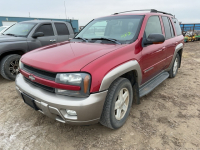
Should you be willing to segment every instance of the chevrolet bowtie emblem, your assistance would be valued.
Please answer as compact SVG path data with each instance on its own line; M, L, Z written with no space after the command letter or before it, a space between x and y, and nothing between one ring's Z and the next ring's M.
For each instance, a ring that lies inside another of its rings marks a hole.
M36 80L35 79L32 75L29 75L29 79L32 81Z

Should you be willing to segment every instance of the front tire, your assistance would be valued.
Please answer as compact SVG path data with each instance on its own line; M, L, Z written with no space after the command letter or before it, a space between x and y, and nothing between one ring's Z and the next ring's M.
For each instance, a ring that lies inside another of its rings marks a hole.
M180 58L179 54L176 54L175 60L174 61L172 67L169 72L169 76L170 78L174 78L176 75L178 71L178 69L180 65Z
M15 80L16 76L19 72L19 61L21 57L20 55L14 54L10 54L12 55L8 55L3 58L1 62L0 67L1 75L6 79L11 80Z
M133 91L132 86L129 80L125 78L118 78L112 83L108 91L108 93L105 102L102 114L100 119L100 123L105 126L112 129L117 129L121 127L126 121L129 115L132 104L133 98Z

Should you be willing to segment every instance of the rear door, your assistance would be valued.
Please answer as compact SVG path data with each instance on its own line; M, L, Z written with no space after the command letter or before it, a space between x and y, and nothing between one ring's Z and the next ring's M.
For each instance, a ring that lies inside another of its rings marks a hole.
M155 44L147 45L143 45L141 61L141 67L143 76L142 83L142 84L144 83L162 71L164 67L164 60L165 58L163 50L165 49L164 44L164 43L160 44ZM151 34L155 34L155 33L159 34L163 34L161 24L160 17L158 16L150 16L148 20L146 25L145 30L143 37L143 41L144 40Z
M57 37L57 42L61 42L69 40L70 33L68 28L66 24L65 23L55 22L54 24L57 32L56 39Z
M175 38L175 32L173 28L172 23L170 18L166 16L162 16L162 20L165 33L165 43L164 41L165 47L164 51L165 59L165 67L166 69L169 65L172 59L175 49L175 48L177 44Z

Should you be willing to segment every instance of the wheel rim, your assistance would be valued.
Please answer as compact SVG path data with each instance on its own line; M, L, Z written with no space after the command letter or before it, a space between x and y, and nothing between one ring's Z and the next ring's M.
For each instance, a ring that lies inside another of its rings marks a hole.
M121 89L117 97L115 104L115 117L117 120L121 120L125 115L127 111L129 102L129 92L127 88L122 88L124 89Z
M10 63L9 70L12 76L13 74L14 76L18 74L19 72L19 59L17 59L15 60Z
M173 70L173 74L176 74L178 67L178 59L177 57L174 63Z

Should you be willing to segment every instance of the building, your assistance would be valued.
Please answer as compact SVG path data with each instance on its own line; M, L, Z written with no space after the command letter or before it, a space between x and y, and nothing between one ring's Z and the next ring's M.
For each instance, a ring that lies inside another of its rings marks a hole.
M180 26L182 30L182 32L193 31L195 31L200 30L200 23L181 23Z
M4 16L0 16L0 26L9 26L14 24L18 22L32 20L47 20L62 21L71 22L72 25L75 33L79 32L79 29L78 20L70 19L63 19L47 18L40 18L24 17L16 17Z

